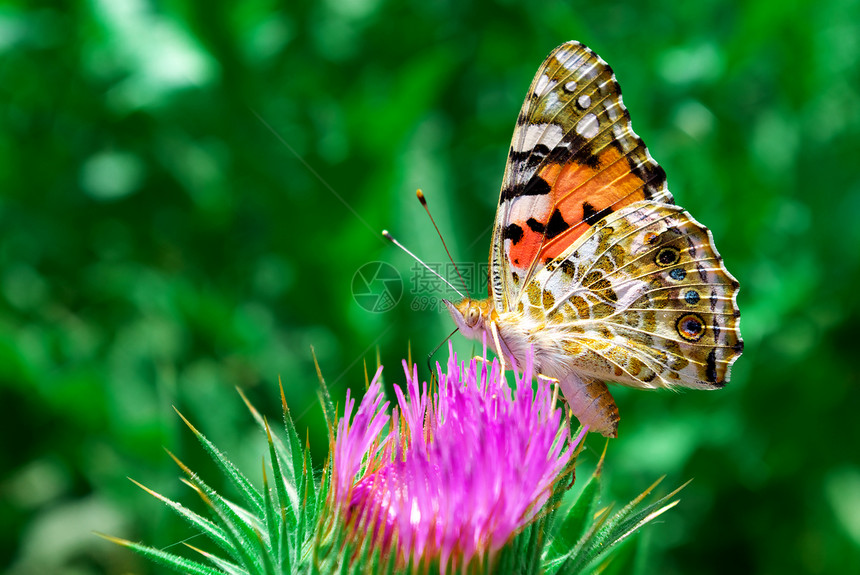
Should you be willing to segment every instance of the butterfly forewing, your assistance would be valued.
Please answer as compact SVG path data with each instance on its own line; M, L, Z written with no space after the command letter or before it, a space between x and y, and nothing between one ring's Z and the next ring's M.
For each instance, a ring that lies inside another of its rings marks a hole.
M665 173L651 157L643 142L632 130L628 113L622 102L620 90L611 68L591 50L576 42L569 42L555 49L538 69L520 113L509 152L497 215L490 260L490 294L499 312L510 310L531 278L549 261L562 253L591 226L607 215L637 201L648 199L665 203L674 202L666 186Z

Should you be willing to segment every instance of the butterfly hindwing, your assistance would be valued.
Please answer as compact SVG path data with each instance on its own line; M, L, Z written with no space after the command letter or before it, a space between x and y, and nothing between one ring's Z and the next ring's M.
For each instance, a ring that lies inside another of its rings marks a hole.
M555 49L539 68L521 110L513 137L503 182L490 257L490 293L500 313L511 309L529 280L548 261L557 257L590 227L605 216L634 202L648 199L673 204L663 171L651 157L643 142L633 131L612 69L594 52L577 42L569 42Z
M526 287L516 309L530 322L545 322L544 330L552 334L577 373L632 386L649 388L678 386L705 388L721 387L728 379L730 366L742 351L736 295L738 284L723 265L709 231L679 207L644 200L613 213L596 223L563 254L547 264Z

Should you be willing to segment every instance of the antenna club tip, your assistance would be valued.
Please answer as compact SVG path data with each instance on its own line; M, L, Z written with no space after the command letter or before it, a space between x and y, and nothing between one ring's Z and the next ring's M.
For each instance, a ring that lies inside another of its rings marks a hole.
M393 238L389 232L387 231L389 230L384 229L383 231L382 229L382 234L386 239L393 240Z
M416 196L421 203L426 207L427 203L424 195L422 190L417 188L416 192Z

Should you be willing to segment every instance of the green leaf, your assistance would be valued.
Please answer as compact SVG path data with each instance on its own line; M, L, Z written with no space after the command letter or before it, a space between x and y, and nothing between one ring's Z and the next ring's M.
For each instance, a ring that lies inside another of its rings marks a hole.
M266 419L261 415L240 390L239 393L256 422L266 434L270 444L270 456L273 448L278 455L279 462L286 465L281 465L281 478L274 479L276 485L282 484L289 498L288 504L283 502L280 505L293 510L293 518L297 517L298 513L300 487L299 482L301 476L297 474L295 463L297 457L293 452L291 444L298 443L298 436L294 442L290 436L296 432L291 420L287 426L288 441L286 444L276 435L272 433ZM281 387L282 404L286 407L283 391Z
M95 534L107 540L130 549L155 563L172 569L180 573L192 575L224 575L223 571L217 570L186 558L151 547L99 533Z
M229 540L222 529L212 522L183 506L146 487L133 479L129 478L133 483L154 497L160 500L190 525L196 531L205 535L217 545L233 556L236 551L235 547Z
M316 523L316 507L314 485L314 480L312 475L312 471L308 470L307 462L310 458L309 447L303 453L304 456L302 474L302 482L304 486L304 492L302 501L297 518L296 537L299 546L303 546L306 540L310 538Z
M220 569L224 573L228 575L247 575L248 571L246 569L227 561L220 557L216 556L190 545L186 544L186 546L192 549L205 557L214 565Z
M279 507L284 511L284 518L287 523L288 532L292 532L295 528L297 523L298 505L298 497L292 493L296 487L294 473L288 480L284 475L280 457L276 449L275 442L272 434L267 422L264 421L265 429L268 440L270 460L273 473L273 481L275 485ZM289 460L286 467L290 467Z
M293 572L293 565L296 565L296 571L301 563L298 560L300 553L299 545L295 545L296 551L294 555L294 547L284 518L280 521L281 529L280 541L282 546L280 550L281 564L281 572L285 574Z
M276 575L275 566L272 556L272 549L267 547L266 543L262 537L259 537L258 541L259 545L259 555L261 558L265 575Z
M314 528L317 523L317 511L319 508L317 499L319 494L314 478L312 461L309 440L308 438L303 454L303 481L305 488L305 495L302 507L302 514L303 535L301 540L305 540L312 533Z
M653 503L640 508L641 501L663 480L661 478L614 515L609 517L608 509L602 512L599 518L578 544L574 551L561 568L564 573L574 573L589 572L596 568L612 554L617 553L620 545L640 528L677 504L678 500L669 502L687 483Z
M613 547L612 551L592 566L585 569L584 572L589 572L600 573L600 575L628 575L632 572L636 548L642 538L637 538L634 540L629 539L618 543Z
M609 534L607 538L607 545L614 545L624 541L642 527L667 511L679 503L679 500L669 502L668 499L674 496L679 490L675 491L620 521L610 529L607 527Z
M285 422L289 421L291 424L287 426L287 440L284 451L281 456L289 473L288 479L294 487L295 493L291 493L291 497L294 497L293 505L294 513L294 518L297 524L301 521L302 507L305 503L304 498L306 487L304 482L309 481L313 482L312 474L306 473L306 457L302 448L299 437L287 413L285 416Z
M311 350L320 386L319 387L318 394L323 410L326 422L328 426L330 436L332 436L336 425L337 418L337 414L329 392L321 372L313 347L311 345Z
M342 518L334 512L324 516L325 520L316 531L311 552L311 563L316 571L328 574L334 570L338 555L347 555L344 546L349 544L346 540L346 531L342 524Z
M200 432L175 408L176 412L191 430L205 450L219 468L224 476L228 478L237 489L242 496L247 506L252 509L259 515L263 515L263 497L253 486L250 482L220 450Z
M525 551L522 556L521 565L523 573L539 573L541 568L541 557L542 551L545 541L545 531L546 520L545 518L533 525L528 530L528 536L526 539Z
M250 522L259 523L258 519L241 510L222 497L213 489L204 482L172 454L168 452L188 477L188 484L193 487L218 518L225 529L225 533L235 548L235 554L234 559L239 563L246 566L251 573L262 575L262 566L256 551L259 530L263 527L258 524L254 525Z
M567 556L576 546L588 529L596 513L600 495L602 468L606 452L605 448L603 453L594 471L583 488L573 505L561 521L557 516L552 531L552 540L548 546L547 561L554 561Z
M264 488L263 491L265 503L265 521L268 538L271 543L272 552L280 563L280 559L284 553L284 541L281 528L282 518L282 514L275 507L273 500L272 492L268 484L265 459L264 458L262 464L263 484Z
M309 468L307 465L310 460L310 454L304 452L301 447L301 442L290 413L282 385L280 385L280 390L282 405L284 425L287 436L287 443L284 447L284 451L283 456L287 462L292 462L292 467L291 471L293 483L295 484L296 498L296 503L298 503L298 494L303 491L303 487L301 483L308 480L313 481L312 477L312 473L305 473Z

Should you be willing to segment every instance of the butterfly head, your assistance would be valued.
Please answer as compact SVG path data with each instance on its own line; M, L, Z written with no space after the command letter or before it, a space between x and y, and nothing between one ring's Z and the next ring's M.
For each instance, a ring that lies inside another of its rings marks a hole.
M455 323L463 335L470 338L479 338L484 331L486 322L490 320L491 314L495 311L490 299L478 300L466 297L457 304L447 300L443 300L449 311Z

